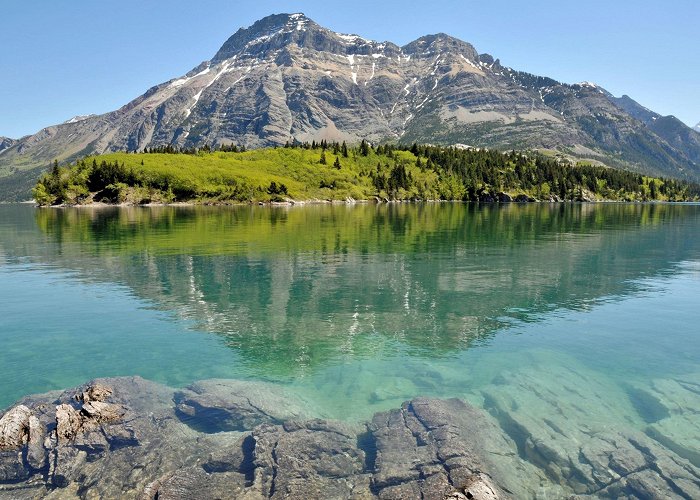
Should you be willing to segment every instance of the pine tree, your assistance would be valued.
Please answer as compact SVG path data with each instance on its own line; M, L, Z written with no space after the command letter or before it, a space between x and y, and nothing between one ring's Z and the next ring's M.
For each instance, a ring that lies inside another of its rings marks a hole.
M363 156L368 156L369 152L369 146L367 142L363 139L361 142L360 147L360 154Z
M323 165L326 165L327 163L325 151L325 149L323 149L321 154L319 163Z
M345 141L343 141L341 149L342 153L342 155L344 158L348 158L348 149Z
M340 170L341 168L341 164L339 158L340 157L336 157L333 165L336 169Z

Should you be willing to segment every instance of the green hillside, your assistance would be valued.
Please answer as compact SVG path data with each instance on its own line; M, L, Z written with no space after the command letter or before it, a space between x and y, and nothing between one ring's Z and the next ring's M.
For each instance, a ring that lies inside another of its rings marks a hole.
M246 151L231 146L214 152L208 149L180 151L165 147L142 153L114 153L85 158L72 165L61 167L56 164L51 172L41 176L33 192L36 201L42 205L85 204L96 202L137 204L182 202L225 203L356 199L413 200L522 201L545 200L662 200L679 201L696 200L700 195L700 186L682 181L645 177L635 173L591 165L573 165L536 153L471 150L430 146L372 146L364 142L351 148L339 143L306 144Z

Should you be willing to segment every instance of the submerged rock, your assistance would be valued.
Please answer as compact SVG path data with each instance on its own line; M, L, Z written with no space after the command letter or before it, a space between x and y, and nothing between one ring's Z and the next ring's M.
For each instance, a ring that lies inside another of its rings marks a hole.
M673 379L664 379L656 380L649 386L634 385L630 388L630 392L639 410L643 415L648 424L645 430L646 434L680 456L688 460L696 467L700 467L700 374L687 374Z
M487 425L474 408L459 400L432 400L419 398L403 404L402 409L376 414L369 428L376 445L375 470L372 480L374 488L380 498L390 499L409 498L431 498L440 499L456 494L461 495L472 494L464 498L501 498L505 496L484 471L487 467L481 456L479 430Z
M489 473L489 459L481 460L480 430L487 437L496 427L488 415L458 400L447 401L420 399L407 402L399 409L379 414L368 424L350 424L308 417L309 403L290 398L274 385L251 382L213 380L200 382L178 391L136 377L105 379L64 393L26 398L1 418L5 450L0 455L0 495L13 498L124 497L148 499L217 498L405 498L417 495L426 498L502 498L508 496Z
M312 406L309 402L297 399L292 400L284 394L284 390L277 385L261 382L251 382L232 380L207 380L196 382L187 388L176 392L174 397L178 415L186 424L198 430L209 433L229 431L240 431L249 430L262 423L280 423L285 420L298 418L309 417Z
M445 400L414 398L395 409L378 413L367 423L351 424L309 417L313 406L268 383L217 380L201 381L179 391L135 377L100 380L70 391L26 398L0 417L0 498L84 498L197 499L201 498L288 499L327 498L433 499L562 498L700 498L700 473L692 460L652 436L665 420L680 417L691 419L696 407L694 378L661 381L653 387L630 389L636 396L624 404L627 393L571 365L545 374L536 366L501 375L480 394L490 414L458 399ZM649 407L647 433L625 424L639 418L640 400ZM617 390L621 405L605 407L609 392Z
M631 498L700 498L700 470L692 463L635 427L634 423L640 419L626 393L595 374L573 364L553 371L550 365L545 372L537 366L501 375L482 391L486 408L495 416L516 444L520 455L537 466L554 482L582 497ZM615 407L609 402L617 398Z

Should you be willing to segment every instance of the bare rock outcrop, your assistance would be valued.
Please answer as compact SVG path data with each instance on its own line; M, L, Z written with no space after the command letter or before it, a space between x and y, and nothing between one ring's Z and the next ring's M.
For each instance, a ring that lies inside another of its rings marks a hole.
M24 405L18 405L6 413L0 420L0 450L9 450L19 448L29 442L30 420L33 416L32 412Z
M136 498L147 500L218 498L271 499L345 498L350 499L396 499L607 498L700 498L700 473L693 453L695 426L674 429L671 418L692 419L697 412L697 379L691 375L656 382L652 387L630 387L627 393L592 374L565 367L545 376L534 366L499 375L480 391L487 412L458 399L413 398L398 408L375 414L370 422L352 424L310 417L314 410L304 401L290 399L276 386L257 382L209 380L176 390L135 377L100 380L70 391L26 398L0 416L0 498ZM609 425L611 421L629 422L641 413L648 426ZM606 407L611 389L627 404Z
M489 471L489 459L481 460L482 442L475 432L490 440L495 426L490 416L458 400L447 401L420 399L405 403L402 408L379 414L369 424L354 424L311 418L308 402L293 400L273 385L255 382L213 380L199 382L179 391L135 377L96 381L72 391L26 398L0 418L4 451L0 452L0 498L111 498L172 499L195 498L294 499L323 498L407 498L416 494L425 498L505 498L509 496Z

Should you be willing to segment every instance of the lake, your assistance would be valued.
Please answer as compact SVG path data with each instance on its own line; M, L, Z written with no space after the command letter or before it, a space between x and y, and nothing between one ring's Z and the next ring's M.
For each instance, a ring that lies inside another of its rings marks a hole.
M135 375L177 387L206 377L270 381L313 403L317 416L358 422L416 396L463 398L494 415L529 458L525 434L564 450L575 429L591 428L594 433L639 431L655 438L669 450L699 466L698 448L700 396L700 206L679 204L527 204L485 205L442 203L438 204L320 205L285 207L159 207L40 209L25 205L0 205L0 407L5 408L24 395L75 386L95 377Z

